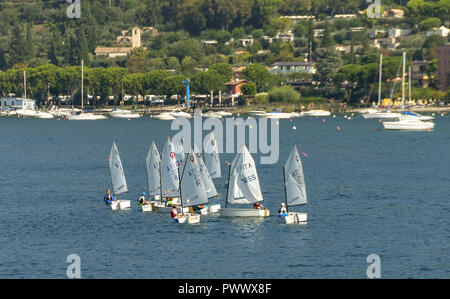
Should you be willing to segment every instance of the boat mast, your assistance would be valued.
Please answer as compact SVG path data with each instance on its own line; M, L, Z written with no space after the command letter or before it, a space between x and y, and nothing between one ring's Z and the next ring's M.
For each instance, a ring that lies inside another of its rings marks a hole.
M404 109L405 91L405 74L406 56L406 52L403 52L403 64L402 69L403 67L402 74L402 109Z
M409 89L409 101L411 104L411 87L412 89L411 84L411 79L412 81L411 74L411 66L409 66L409 79L408 77L409 81L408 85Z
M285 165L283 165L283 172L284 186L285 196L286 208L286 212L288 212L288 202L287 198L286 185L285 168Z
M382 75L382 62L383 54L380 54L380 58L379 73L379 79L378 96L378 107L380 106L381 102L381 91Z
M84 83L84 60L81 60L81 66L82 64L81 71L81 107L82 111L80 112L83 112L83 95L84 97L83 91L84 85L83 87Z
M27 92L26 79L26 71L24 70L23 74L24 72L24 98L26 101L27 96Z
M231 168L232 164L230 164L229 167L228 179L227 186L226 200L225 204L225 208L227 208L228 202L228 197L229 189L230 185L229 187L230 180Z

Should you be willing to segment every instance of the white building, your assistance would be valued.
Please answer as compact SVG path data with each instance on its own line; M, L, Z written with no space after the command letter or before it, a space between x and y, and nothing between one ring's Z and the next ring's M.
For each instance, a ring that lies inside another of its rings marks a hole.
M445 27L446 26L442 26L438 28L433 28L429 30L426 32L426 36L428 37L432 35L439 35L443 37L447 37L449 35L450 29Z
M35 100L19 98L17 97L7 97L5 98L1 98L1 110L16 109L14 110L23 109L35 109L36 107L36 102Z
M392 28L388 30L388 37L392 37L396 38L397 37L406 36L410 34L412 30L408 29Z

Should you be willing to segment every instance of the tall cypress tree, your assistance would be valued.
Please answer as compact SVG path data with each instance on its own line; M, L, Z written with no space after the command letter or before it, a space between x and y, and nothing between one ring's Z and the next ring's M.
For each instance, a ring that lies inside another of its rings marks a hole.
M57 66L59 65L59 62L57 56L57 46L56 44L55 35L54 35L51 42L50 46L48 50L47 57L50 61L50 63L51 63Z
M25 46L25 56L27 60L32 59L34 56L34 46L33 39L31 31L31 25L27 25L26 29Z
M23 37L22 26L18 24L15 24L12 29L12 32L10 45L10 49L9 53L11 58L10 63L12 65L20 63L24 63L26 59L26 56L25 41Z

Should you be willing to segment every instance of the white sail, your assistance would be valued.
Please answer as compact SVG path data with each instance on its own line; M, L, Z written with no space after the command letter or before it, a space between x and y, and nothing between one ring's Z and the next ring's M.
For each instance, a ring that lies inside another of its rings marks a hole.
M236 156L231 165L227 202L233 204L248 204L264 200L263 199L255 163L251 155L248 151L245 145L244 145L239 154Z
M195 157L196 157L199 168L207 195L208 199L214 197L218 195L217 191L210 175L206 166L205 165L201 155L198 149L196 145L194 148Z
M116 195L123 193L128 192L127 184L126 181L121 160L119 154L116 144L113 142L110 153L109 160L109 167L113 190L113 194Z
M307 199L306 190L303 171L300 156L297 150L296 146L294 146L290 153L285 165L284 170L285 183L286 187L287 205L289 206L302 205L307 203Z
M161 181L160 174L160 165L161 159L158 151L156 146L153 141L147 156L146 161L147 180L148 188L148 196L152 196L161 194L161 190L160 185Z
M184 162L185 164L181 180L181 199L183 207L202 205L208 203L208 198L205 190L204 185L197 160L194 153L191 151L187 156L187 158Z
M217 143L214 136L213 132L212 132L205 137L205 163L211 177L212 178L220 178L221 176L221 168Z
M180 139L179 142L174 142L173 145L176 156L176 162L179 168L180 167L181 167L185 159L185 155L183 146L182 139Z
M176 160L176 156L173 144L169 137L161 154L161 179L162 197L179 197L179 175L178 168Z

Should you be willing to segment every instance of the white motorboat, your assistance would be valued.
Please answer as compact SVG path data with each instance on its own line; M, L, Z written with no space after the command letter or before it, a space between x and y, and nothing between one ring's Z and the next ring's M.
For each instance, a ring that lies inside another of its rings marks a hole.
M49 113L41 111L36 111L36 113L33 117L41 119L52 119L55 117L50 113Z
M112 118L129 119L134 119L139 118L142 116L138 113L133 113L132 111L128 110L113 110L115 111L111 111L109 114Z
M267 112L262 110L257 110L253 111L249 111L246 113L253 117L265 114L267 114Z
M432 122L426 121L422 121L418 119L399 119L401 120L390 122L382 122L383 127L388 130L431 130L434 128L435 124Z
M216 112L215 113L222 116L230 116L234 115L230 112L226 111L218 111Z
M285 113L280 111L282 110L278 109L274 109L272 112L268 113L261 114L255 115L263 118L278 119L288 119L292 117L292 114L290 113Z
M165 112L155 115L154 115L151 117L159 120L172 120L177 119L173 116L172 116L170 112Z
M93 113L83 113L83 112L79 114L71 114L66 116L68 120L103 120L107 118L103 115L97 115Z
M131 201L127 200L117 199L118 195L128 192L128 190L124 172L122 164L116 144L113 142L108 160L108 165L109 167L112 186L114 196L114 200L110 207L114 210L122 210L129 209L131 205Z
M296 146L294 146L283 168L284 182L285 188L286 214L280 214L279 216L284 220L286 224L292 224L303 223L307 221L307 214L298 212L289 212L289 207L303 205L307 204L307 200L304 176L302 166L301 160Z
M220 118L218 119L222 118L222 114L216 112L210 111L201 115L204 117L213 118Z
M234 159L229 169L229 175L227 187L226 206L220 210L220 216L231 217L267 217L270 215L270 211L266 209L244 208L229 208L227 204L239 204L237 205L257 203L264 200L263 199L255 163L246 146L244 144L239 153Z
M301 115L304 116L311 116L320 117L329 116L332 114L328 111L318 109L314 110L312 110L301 112Z
M18 109L20 110L16 110L16 115L20 117L30 117L42 119L53 119L54 117L53 115L49 113L31 109Z
M363 113L363 118L366 119L391 119L400 118L401 114L400 113L396 113L389 111L374 111L376 112L371 112L364 114Z
M170 112L170 116L171 115L176 118L188 118L186 119L192 118L192 115L189 113L181 111L173 111L175 112Z
M400 119L415 119L423 121L433 120L435 118L432 116L427 116L412 112L406 111L402 111L401 114Z

